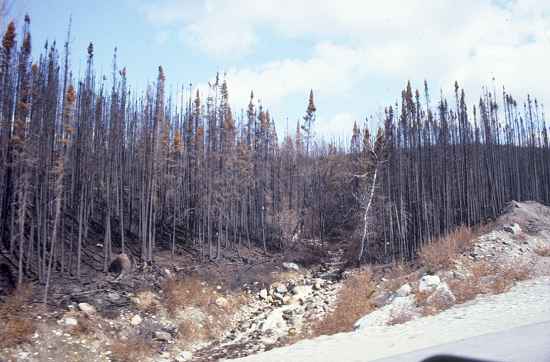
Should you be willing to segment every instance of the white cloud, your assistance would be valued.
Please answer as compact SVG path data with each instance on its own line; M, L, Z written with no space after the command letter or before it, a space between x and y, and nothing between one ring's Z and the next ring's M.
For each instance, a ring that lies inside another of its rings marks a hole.
M329 96L344 106L346 97L365 97L378 106L381 84L412 79L419 88L423 79L428 79L434 96L440 88L451 91L455 80L466 87L470 103L475 102L482 85L490 84L494 77L498 84L504 84L519 97L531 91L543 100L550 100L550 73L546 69L550 63L550 2L543 0L488 1L465 0L458 3L454 0L427 1L305 0L206 0L201 2L189 0L166 0L148 5L145 11L150 20L157 23L180 27L187 43L221 60L228 56L241 57L252 52L260 41L260 29L268 29L273 40L302 39L315 46L307 59L294 57L290 54L273 55L278 58L259 65L249 65L227 70L232 100L240 105L247 102L251 88L266 103L275 108L285 104L290 97L297 95L303 97L311 87L326 100ZM371 112L375 110L365 108L322 116L334 131L340 123L362 118L360 112ZM397 88L393 93L396 98L400 94ZM395 98L383 101L391 103ZM352 94L357 89L361 94Z

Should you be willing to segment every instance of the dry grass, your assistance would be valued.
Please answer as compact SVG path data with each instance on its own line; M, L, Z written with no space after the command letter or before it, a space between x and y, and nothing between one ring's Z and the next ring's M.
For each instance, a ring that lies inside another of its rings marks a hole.
M207 285L199 279L194 277L179 280L173 279L168 279L162 286L164 297L163 302L170 314L172 314L179 310L192 306L200 308L205 307L214 302L214 299L216 295L215 290Z
M516 282L528 279L530 277L532 268L527 264L501 265L492 264L486 261L480 261L476 262L470 261L465 263L465 268L468 272L467 276L463 279L454 279L448 282L449 286L456 298L458 304L474 299L478 294L499 294L508 291Z
M141 361L145 360L153 354L154 349L152 343L144 338L139 336L135 336L125 340L119 340L121 339L114 340L110 347L112 354L113 361L118 362L128 362Z
M189 343L199 340L206 340L213 339L220 336L228 327L232 320L234 315L243 304L248 300L244 295L223 295L203 281L196 277L192 277L187 279L177 280L171 279L165 282L163 286L163 303L167 310L171 315L175 315L177 311L182 311L191 307L199 309L204 315L203 320L186 319L179 324L178 333L179 340L185 343ZM219 305L215 302L219 298L225 298L225 303Z
M31 313L28 309L30 299L32 295L32 288L28 285L19 287L12 295L8 296L0 306L0 331L0 348L9 348L26 342L30 342L30 338L36 328Z
M498 271L496 277L490 286L492 293L499 294L508 291L516 282L526 280L530 277L531 273L531 268L526 264L517 264L513 266L509 265L498 268Z
M550 257L550 245L546 244L545 245L541 244L539 244L534 250L537 255L544 257Z
M339 295L335 310L322 320L313 326L312 330L313 336L325 335L329 335L341 332L351 331L356 321L363 316L373 310L373 306L370 300L375 291L375 284L371 270L365 270L345 280Z
M76 319L78 323L77 325L70 328L69 333L73 335L74 336L84 336L92 334L95 330L95 326L88 316L84 315L77 315Z
M411 281L411 277L415 272L413 268L409 265L404 263L397 263L388 271L384 273L384 277L385 281L382 282L382 288L389 291L394 292L400 288L404 284Z
M155 314L158 310L160 304L156 296L152 291L148 290L144 290L137 293L135 298L133 300L139 310L146 313Z
M437 271L451 268L455 259L463 252L470 248L478 233L474 233L470 227L465 226L461 226L446 236L422 247L418 254L419 259L422 265L426 267L432 273Z

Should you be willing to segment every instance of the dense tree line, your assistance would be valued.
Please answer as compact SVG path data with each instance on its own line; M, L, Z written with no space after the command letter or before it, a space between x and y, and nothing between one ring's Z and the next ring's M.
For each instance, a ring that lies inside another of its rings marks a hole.
M384 261L413 257L420 246L462 224L471 225L498 215L507 201L529 199L550 202L550 149L541 105L529 98L522 107L503 90L501 104L495 92L486 91L476 107L467 110L465 92L458 87L452 104L442 97L432 109L427 84L422 96L408 84L402 95L402 104L388 107L377 133L355 126L350 142L328 142L315 136L316 108L312 91L305 112L292 133L288 129L280 139L269 111L251 94L247 109L237 113L230 108L228 83L218 74L205 95L184 86L175 96L166 92L166 74L159 66L157 81L141 93L128 89L126 68L119 68L115 49L112 73L108 78L95 73L93 44L88 45L86 69L81 79L75 79L69 65L70 45L67 41L60 52L56 44L46 44L38 58L31 55L30 19L27 15L20 35L11 22L3 36L0 57L0 185L0 232L3 258L17 270L18 279L35 278L47 285L53 274L79 278L87 271L106 271L115 252L132 255L144 265L152 264L157 250L193 250L204 260L215 260L227 253L237 253L244 248L261 248L264 252L283 250L299 238L332 239L352 238L356 241L358 260Z
M385 258L412 258L422 245L460 225L472 225L496 218L503 210L507 202L514 200L535 200L546 204L550 204L550 152L547 129L542 106L528 96L526 102L522 105L503 89L500 95L485 88L482 96L469 112L467 105L465 93L455 82L455 94L452 103L443 98L439 100L435 109L431 108L428 87L425 82L423 100L418 90L414 93L409 83L402 94L401 106L389 107L385 111L384 128L387 159L382 167L379 197L377 207L383 215L376 235L379 242L373 252Z

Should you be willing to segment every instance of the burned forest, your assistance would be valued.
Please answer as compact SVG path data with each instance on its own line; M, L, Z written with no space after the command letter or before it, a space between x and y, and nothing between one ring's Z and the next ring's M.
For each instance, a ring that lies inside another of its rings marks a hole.
M363 121L356 122L349 139L337 139L317 134L316 104L313 91L304 95L304 113L290 129L279 130L267 106L252 93L241 111L230 107L231 85L219 73L203 93L190 86L178 86L176 93L166 90L180 80L169 81L169 73L159 66L155 82L136 90L129 87L127 77L131 77L114 50L112 74L99 74L94 67L95 52L92 42L87 49L72 49L69 40L60 48L55 42L31 51L31 21L28 15L20 28L12 22L4 30L0 54L0 248L3 279L11 288L30 280L45 288L44 300L52 278L78 280L83 277L107 272L116 256L124 253L141 269L153 266L157 252L192 253L203 263L223 263L226 256L240 257L242 250L254 249L261 255L273 255L290 251L299 240L319 240L344 244L351 263L387 263L414 259L421 247L461 226L472 226L498 218L509 201L533 200L550 205L550 147L543 106L531 95L520 101L503 89L484 87L480 99L471 99L457 83L451 96L432 97L427 81L417 90L408 82L398 100L374 120L379 129L369 129ZM70 66L70 52L82 53L87 62L80 78Z

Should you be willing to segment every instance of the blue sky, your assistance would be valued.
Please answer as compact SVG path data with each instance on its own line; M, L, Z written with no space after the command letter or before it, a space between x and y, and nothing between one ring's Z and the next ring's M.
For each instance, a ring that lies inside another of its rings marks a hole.
M183 84L192 83L206 93L204 84L218 72L227 74L232 105L236 111L246 106L251 88L275 117L281 130L289 119L291 126L304 114L310 87L315 91L318 111L317 132L326 135L349 134L354 120L363 121L367 115L378 119L385 106L395 102L407 80L421 88L423 80L427 78L434 100L441 91L449 95L455 79L466 88L470 104L475 102L484 83L499 88L504 85L519 98L530 92L543 101L550 100L550 16L550 2L543 0L466 0L459 2L452 0L427 1L365 0L123 0L114 1L18 0L11 14L17 18L28 11L32 19L33 47L38 48L48 39L64 43L69 16L73 18L72 41L72 67L74 72L82 71L88 42L94 41L96 69L110 75L113 50L117 45L119 65L127 67L131 86L143 90L147 82L155 80L157 65L164 65L169 85L175 89Z

